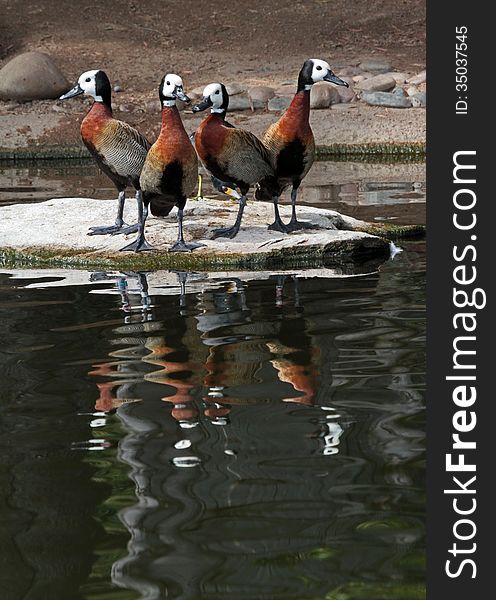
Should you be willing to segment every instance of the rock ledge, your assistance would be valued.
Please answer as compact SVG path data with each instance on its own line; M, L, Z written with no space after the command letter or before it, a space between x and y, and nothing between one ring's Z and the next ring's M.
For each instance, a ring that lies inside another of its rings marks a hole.
M95 225L111 224L115 216L116 202L81 198L62 198L35 204L6 206L0 209L0 254L7 262L72 266L94 266L151 270L166 268L208 270L232 267L248 269L279 268L294 268L298 266L341 265L362 265L369 261L381 262L389 257L389 244L386 231L366 223L333 211L304 206L298 208L298 218L318 225L319 229L305 230L287 235L269 231L266 225L274 220L272 204L248 201L241 231L234 240L222 238L212 239L212 229L234 222L238 203L213 199L189 200L186 206L184 218L185 237L203 242L206 246L190 253L169 253L168 249L177 236L176 209L166 218L150 217L147 222L146 237L158 250L152 252L134 253L118 251L136 236L87 236L88 227ZM126 203L125 219L129 223L135 222L136 214L135 201L130 197ZM290 206L281 206L281 216L286 222L290 215ZM398 227L394 233L408 233L411 228ZM371 230L385 236L371 235Z

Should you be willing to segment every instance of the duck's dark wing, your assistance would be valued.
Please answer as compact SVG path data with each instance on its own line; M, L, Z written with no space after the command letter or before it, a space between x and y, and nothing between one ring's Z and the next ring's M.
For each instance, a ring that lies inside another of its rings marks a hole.
M143 136L133 128L124 122L116 120L112 120L106 126L99 139L96 149L103 163L110 169L118 175L133 181L138 180L148 151L151 146L144 136Z
M275 173L271 164L270 155L267 149L259 139L253 133L240 129L232 128L227 136L220 160L222 161L226 174L235 180L253 184Z

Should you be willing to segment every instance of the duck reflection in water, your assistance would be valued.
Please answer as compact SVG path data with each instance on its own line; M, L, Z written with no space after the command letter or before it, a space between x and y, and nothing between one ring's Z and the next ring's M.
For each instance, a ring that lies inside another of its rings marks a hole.
M128 556L114 563L112 577L114 584L139 591L143 598L198 598L205 578L219 568L223 553L203 551L191 526L204 523L205 511L221 510L247 501L245 485L255 478L257 448L267 444L263 457L270 455L272 440L265 433L265 422L261 439L252 422L248 443L240 440L240 429L248 426L238 420L235 434L232 430L230 420L233 408L252 411L257 406L265 407L261 414L273 415L272 427L277 428L280 401L309 408L315 405L320 372L321 355L310 334L302 309L283 297L284 280L278 279L273 289L272 303L264 301L255 320L247 301L245 284L240 279L223 282L213 288L186 295L187 283L185 274L178 274L179 293L177 297L149 296L147 274L128 274L117 277L116 288L125 317L123 325L114 328L116 350L110 353L112 360L97 363L89 374L108 381L97 382L100 395L96 402L97 411L116 412L128 433L119 443L119 458L131 467L130 476L136 486L137 504L120 510L120 517L131 535ZM336 454L342 431L336 412L321 406L320 417L314 414L307 425L308 434L297 443L310 453ZM165 417L158 403L171 405L172 420ZM285 488L274 482L274 495L281 494ZM138 283L137 293L129 291L135 279ZM158 391L156 385L166 388L166 393ZM218 497L225 500L220 507Z

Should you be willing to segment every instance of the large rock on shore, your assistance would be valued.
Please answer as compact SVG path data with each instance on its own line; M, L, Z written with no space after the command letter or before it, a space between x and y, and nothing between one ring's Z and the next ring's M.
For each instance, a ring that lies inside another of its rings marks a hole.
M17 56L7 63L0 71L0 99L7 100L27 101L39 99L55 99L70 89L70 84L48 55L38 52L27 52Z
M393 108L408 108L412 106L412 102L409 97L404 95L401 89L399 94L377 91L379 92L364 92L362 98L366 103L372 106L381 106Z
M381 74L364 80L357 83L357 88L363 91L373 92L378 91L389 91L393 89L396 85L396 81L392 76L386 75Z
M341 100L340 95L337 88L326 82L320 82L313 85L310 94L310 105L312 109L321 109L330 107L333 104L338 104Z

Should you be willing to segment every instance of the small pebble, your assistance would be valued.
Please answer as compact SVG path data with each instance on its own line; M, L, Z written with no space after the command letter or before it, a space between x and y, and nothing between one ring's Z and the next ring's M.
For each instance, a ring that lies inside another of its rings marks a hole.
M113 89L116 93L122 92L122 87L119 85L115 85Z
M409 83L415 85L421 84L426 82L426 71L424 70L408 80L407 83Z
M411 97L411 100L412 106L417 108L420 107L425 107L426 105L426 93L422 92L419 92Z
M374 106L381 106L395 108L408 108L412 106L412 103L410 98L403 96L399 96L391 93L380 91L375 92L370 92L362 94L362 99L368 104Z
M132 112L135 110L135 106L132 104L123 104L119 105L119 110L122 112Z

